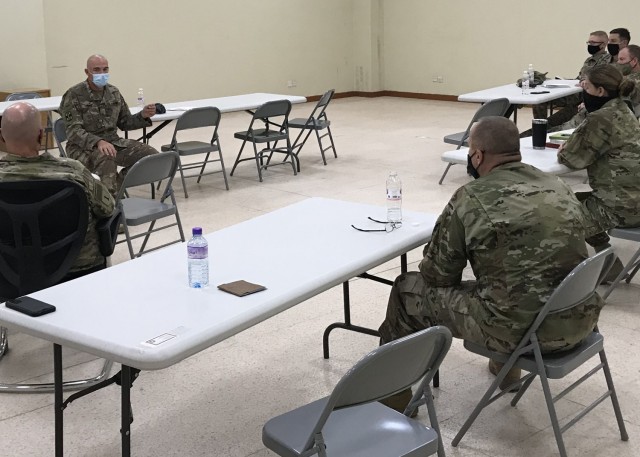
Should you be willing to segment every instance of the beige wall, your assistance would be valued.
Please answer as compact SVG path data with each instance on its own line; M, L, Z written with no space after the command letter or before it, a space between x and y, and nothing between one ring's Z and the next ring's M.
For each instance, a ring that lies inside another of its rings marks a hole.
M43 10L42 0L1 0L0 5L0 15L1 19L0 34L1 57L0 72L0 90L10 90L24 88L48 88L46 69L46 61Z
M640 43L640 9L638 0L617 0L613 5L594 0L551 2L533 2L506 0L384 0L384 73L385 89L391 90L441 94L458 94L516 81L531 62L537 70L548 71L550 76L575 77L587 56L586 43L589 32L600 29L608 31L616 27L627 27L631 32L633 42ZM433 77L442 76L445 83L433 83Z
M628 26L636 43L640 42L640 17L636 0L618 0L614 9L594 0L575 2L556 2L551 6L506 0L268 0L189 0L180 3L173 0L110 0L107 4L93 0L1 0L0 15L4 19L0 34L3 45L3 64L0 68L0 90L22 87L50 87L57 96L83 78L86 56L97 51L110 59L113 80L128 101L134 101L138 87L144 87L147 100L172 101L262 91L308 95L320 94L331 87L340 92L389 90L453 95L515 81L529 63L553 76L574 77L586 55L586 37L591 30ZM287 87L288 80L296 80L296 87ZM443 84L431 81L441 75Z

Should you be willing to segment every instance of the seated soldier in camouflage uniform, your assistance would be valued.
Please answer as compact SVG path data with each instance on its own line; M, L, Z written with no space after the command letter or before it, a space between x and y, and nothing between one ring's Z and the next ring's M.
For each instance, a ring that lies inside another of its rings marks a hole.
M65 280L70 279L105 268L105 258L100 254L96 220L110 216L114 210L114 200L104 185L95 179L81 163L72 159L54 157L47 152L39 154L40 143L43 133L40 114L34 106L25 102L18 102L6 109L1 121L0 132L6 143L8 153L0 158L0 181L17 181L41 179L56 179L73 181L79 184L85 189L90 208L88 225L83 247Z
M623 49L629 45L631 37L628 29L624 28L613 28L609 33L607 48L608 53L612 56L612 63L617 63L619 58L619 52Z
M382 344L434 325L444 325L450 329L454 337L462 338L501 352L510 352L515 348L552 292L574 267L587 258L587 249L584 239L584 215L580 204L571 190L562 180L521 162L517 126L507 119L502 117L486 117L475 124L470 134L469 169L477 179L463 186L456 191L437 221L430 243L425 246L419 271L402 274L395 280L389 299L386 318L379 328ZM549 352L567 349L577 344L593 330L604 302L599 296L595 297L571 310L549 316L538 333L543 351ZM410 400L412 392L408 389L382 402L401 411ZM519 369L513 369L501 385L502 389L519 379ZM476 280L462 282L462 275L469 261ZM500 365L491 361L489 366L492 373L497 374Z
M612 66L606 65L587 70L584 86L584 103L588 114L585 120L561 147L558 152L558 161L574 170L587 169L592 192L581 192L576 194L585 209L587 226L586 232L587 242L599 251L609 247L609 237L605 231L615 227L640 227L640 124L621 97L626 97L633 91L635 84L631 80L624 78L620 72ZM606 278L613 281L623 268L619 258Z
M91 172L96 173L107 187L112 195L116 195L128 168L144 157L158 152L154 148L134 140L119 138L117 128L127 131L152 126L149 118L155 114L155 104L146 105L140 113L132 115L123 97L115 86L108 84L109 68L107 59L100 55L94 55L88 58L86 71L87 79L69 89L62 98L60 112L65 124L68 140L66 151L69 156L83 163ZM125 167L119 174L117 166Z
M591 33L587 42L587 49L590 56L585 61L576 79L583 80L585 71L590 68L611 63L612 57L606 50L608 42L608 36L606 32L602 31L596 31ZM580 94L575 94L552 101L554 107L560 107L563 108L548 117L548 129L562 124L570 120L578 111L578 107L582 101ZM533 114L534 118L541 119L547 118L548 102L543 104L533 105ZM529 135L523 134L522 136L531 136Z

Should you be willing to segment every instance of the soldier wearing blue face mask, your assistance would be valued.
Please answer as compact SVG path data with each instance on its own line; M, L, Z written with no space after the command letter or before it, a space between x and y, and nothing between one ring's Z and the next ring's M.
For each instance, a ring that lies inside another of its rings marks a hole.
M63 96L60 111L65 124L68 140L66 151L70 157L81 162L93 173L97 174L112 195L116 195L128 168L144 157L156 153L155 149L145 144L118 136L118 129L125 131L151 126L150 117L155 114L155 104L146 105L140 113L132 115L124 99L117 88L109 83L109 65L107 59L100 55L92 55L87 61L85 72L87 79L69 89ZM118 166L124 167L120 173L116 172Z

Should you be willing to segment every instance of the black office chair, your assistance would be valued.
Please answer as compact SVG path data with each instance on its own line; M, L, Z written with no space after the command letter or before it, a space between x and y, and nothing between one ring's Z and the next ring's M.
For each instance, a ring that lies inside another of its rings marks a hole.
M46 180L0 182L0 302L25 295L54 285L64 280L82 248L88 227L89 209L85 190L77 183L65 180ZM115 237L122 213L118 210L109 218L98 224L101 253L106 256L111 255L115 242ZM0 392L53 392L53 384L0 384ZM66 390L83 388L97 383L109 374L112 362L106 361L101 373L95 378L64 382ZM0 359L8 347L6 329L2 329L2 337Z

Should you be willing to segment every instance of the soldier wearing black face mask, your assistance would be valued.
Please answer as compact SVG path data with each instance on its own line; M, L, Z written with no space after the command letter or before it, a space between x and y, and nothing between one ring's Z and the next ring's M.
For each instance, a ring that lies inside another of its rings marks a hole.
M587 218L586 240L597 252L609 247L609 238L606 231L615 227L640 227L640 126L634 114L622 99L630 94L635 86L634 82L625 78L613 65L606 65L587 70L584 85L584 102L588 115L558 152L558 161L574 170L587 169L592 192L579 192L575 194L581 202ZM623 265L618 259L605 279L612 281L622 271Z
M625 48L630 42L630 33L628 29L624 28L615 28L609 32L608 42L607 46L607 50L612 57L612 62L617 62L618 56L620 50Z

